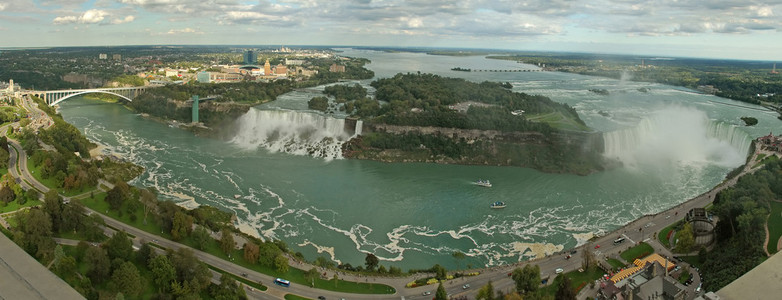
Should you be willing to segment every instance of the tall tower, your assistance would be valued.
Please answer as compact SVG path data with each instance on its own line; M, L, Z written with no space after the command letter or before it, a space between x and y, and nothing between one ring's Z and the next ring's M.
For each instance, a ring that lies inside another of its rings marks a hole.
M271 72L271 68L270 63L268 59L266 59L264 66L264 75L268 76L272 75Z
M253 65L257 63L257 54L252 50L247 50L244 54L244 64L249 65Z
M779 74L778 70L777 72L776 69L776 63L774 63L772 71L771 70L770 74Z
M197 95L193 95L192 98L193 102L192 111L192 123L195 124L199 122L199 116L198 111L199 107L199 96Z
M9 79L9 84L8 91L10 92L14 92L14 84L13 79Z

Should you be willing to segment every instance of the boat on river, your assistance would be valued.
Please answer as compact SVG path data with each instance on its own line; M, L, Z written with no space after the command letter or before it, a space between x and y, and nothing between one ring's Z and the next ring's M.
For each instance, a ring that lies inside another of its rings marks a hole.
M490 205L490 208L494 209L498 209L505 208L506 206L506 204L504 202L500 201L496 201Z
M241 196L242 195L236 194L234 196L235 199L239 199Z
M476 181L475 180L474 184L484 187L492 187L492 185L489 180L482 180L480 179Z

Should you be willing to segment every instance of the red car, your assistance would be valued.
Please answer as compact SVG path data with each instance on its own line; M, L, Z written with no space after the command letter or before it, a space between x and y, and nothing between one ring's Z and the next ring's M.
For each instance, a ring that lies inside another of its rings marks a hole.
M593 248L597 249L600 248L600 245L597 245Z

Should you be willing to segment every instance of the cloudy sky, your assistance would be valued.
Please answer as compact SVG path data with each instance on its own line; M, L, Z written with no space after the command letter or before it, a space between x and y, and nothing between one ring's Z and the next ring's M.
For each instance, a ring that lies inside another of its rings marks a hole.
M782 0L659 0L643 1L619 0L273 0L0 0L0 47L139 45L181 44L305 45L422 46L566 51L769 60L782 60Z

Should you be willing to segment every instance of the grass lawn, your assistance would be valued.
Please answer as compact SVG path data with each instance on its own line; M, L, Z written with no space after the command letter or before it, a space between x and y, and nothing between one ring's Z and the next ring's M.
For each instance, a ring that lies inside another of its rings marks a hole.
M284 297L285 300L312 300L309 298L307 298L292 294L286 294Z
M571 285L577 293L582 288L586 286L592 282L602 277L604 273L602 269L595 267L589 269L584 272L573 271L563 274L570 279ZM558 282L553 279L552 283L542 288L544 295L548 295L553 296L556 292L558 288Z
M613 258L610 258L606 261L616 270L626 267L625 266L625 264L618 260Z
M646 243L643 242L638 245L631 248L621 253L620 256L626 261L632 263L636 259L642 258L655 252L652 247Z
M567 117L560 112L553 112L545 114L537 115L527 115L527 119L534 122L539 122L546 123L553 127L557 129L568 130L572 131L587 132L592 131L592 129L575 121L574 119Z
M678 223L674 223L668 226L663 229L662 229L658 235L658 239L662 244L665 247L670 249L670 242L669 244L668 234L675 228Z
M702 268L702 263L699 258L698 256L681 256L680 258L684 261L691 265L691 266L699 268L699 269Z
M692 277L692 276L688 270L683 270L678 280L682 284Z
M782 235L782 203L774 201L770 201L771 211L767 222L769 233L769 240L767 248L768 252L772 255L777 252L777 244L779 240Z
M765 164L779 160L779 159L777 156L773 155L764 158L754 165L753 164L753 168L755 168Z
M83 189L66 191L65 189L57 187L58 186L54 179L55 178L51 178L43 179L41 175L40 166L34 166L34 165L30 157L27 157L27 163L28 167L34 178L38 181L51 189L55 189L62 195L69 197L85 193L96 190L96 187L87 187Z
M85 206L108 216L121 222L149 233L163 237L167 239L171 239L170 232L163 232L161 228L157 223L153 214L149 212L146 225L143 221L144 217L143 211L143 207L140 207L132 214L136 216L135 222L126 210L124 206L119 210L123 213L109 209L109 204L104 200L107 194L105 192L95 193L93 198L88 197L80 200Z
M20 206L17 201L14 201L7 204L9 205L4 206L0 206L0 213L4 213L8 212L15 211L21 208L26 207L36 206L41 204L43 203L39 200L35 200L31 201L24 202L26 203Z

